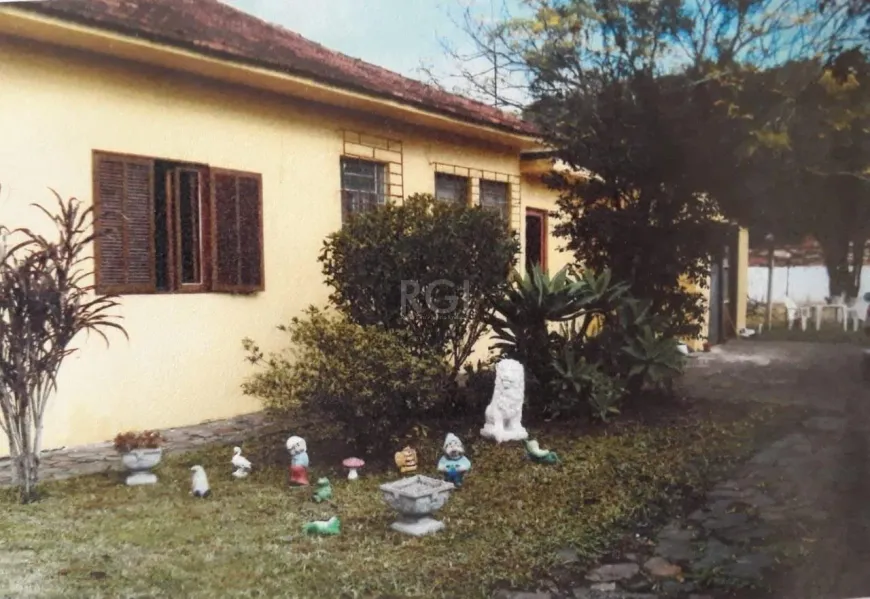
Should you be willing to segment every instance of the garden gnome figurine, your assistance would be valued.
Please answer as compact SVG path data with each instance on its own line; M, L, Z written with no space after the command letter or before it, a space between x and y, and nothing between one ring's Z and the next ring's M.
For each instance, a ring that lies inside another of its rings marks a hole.
M308 474L307 470L309 465L309 460L307 452L307 445L304 439L298 436L291 436L286 443L286 447L291 456L291 464L289 469L290 479L290 484L296 486L309 486Z
M458 437L451 433L447 433L443 447L443 455L440 459L437 467L438 471L444 475L444 480L452 483L458 488L462 486L463 480L465 475L471 468L471 462L465 455L464 446Z
M492 399L485 411L485 424L480 434L486 438L492 439L499 443L507 441L522 441L528 439L528 433L521 423L524 398L524 369L521 363L512 359L504 359L499 362L496 368L496 377Z

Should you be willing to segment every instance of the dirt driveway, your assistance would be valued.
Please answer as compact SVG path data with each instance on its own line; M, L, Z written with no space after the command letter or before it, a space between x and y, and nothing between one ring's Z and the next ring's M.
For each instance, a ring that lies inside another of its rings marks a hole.
M870 384L861 379L861 348L854 345L836 344L754 341L734 341L707 354L697 354L681 384L687 394L715 401L754 401L774 403L788 407L787 412L802 413L793 430L781 431L795 439L795 446L804 446L805 456L769 465L763 476L781 481L791 475L790 488L796 500L805 500L814 521L806 536L790 541L807 551L799 566L782 573L771 581L775 597L786 599L844 599L870 596ZM807 421L807 410L815 417ZM818 434L809 433L814 428Z

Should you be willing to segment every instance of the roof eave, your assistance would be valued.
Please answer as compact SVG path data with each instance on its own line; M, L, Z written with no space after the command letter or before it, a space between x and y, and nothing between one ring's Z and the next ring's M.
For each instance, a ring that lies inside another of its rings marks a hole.
M273 92L319 103L357 110L479 140L524 150L541 147L535 135L507 127L472 121L464 117L445 113L411 103L319 80L307 75L295 74L205 51L176 45L48 15L30 5L0 6L0 33L12 36L129 60L178 71L201 75L221 81Z

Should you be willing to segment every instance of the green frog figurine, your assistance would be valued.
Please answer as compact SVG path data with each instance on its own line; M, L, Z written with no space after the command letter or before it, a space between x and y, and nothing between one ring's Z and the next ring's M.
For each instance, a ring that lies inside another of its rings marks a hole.
M333 496L332 488L330 482L327 478L321 478L317 480L317 489L313 495L314 502L320 503L324 501L331 500Z
M334 536L340 534L340 520L334 516L325 521L317 521L309 522L303 525L302 529L304 533L323 536Z

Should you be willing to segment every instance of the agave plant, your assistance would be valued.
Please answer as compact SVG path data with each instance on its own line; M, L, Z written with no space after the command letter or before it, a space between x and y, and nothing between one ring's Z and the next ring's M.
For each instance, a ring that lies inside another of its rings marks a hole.
M601 365L590 362L570 345L566 344L552 362L556 375L549 386L558 399L553 415L559 415L561 410L574 410L580 404L588 406L593 417L606 421L612 416L619 414L618 404L623 397L625 391L619 381L602 370Z
M678 343L675 339L655 334L652 328L644 325L637 336L636 334L622 350L633 362L627 375L641 384L646 383L656 386L670 383L677 374L681 373L685 365L685 357L678 349Z
M509 288L505 296L494 301L494 313L490 321L496 342L493 347L504 355L518 359L526 366L532 382L547 384L553 377L552 356L563 344L563 336L549 328L550 323L559 323L563 330L568 327L576 340L583 340L595 315L603 315L612 311L617 300L625 294L628 288L622 284L612 284L610 272L605 271L599 275L589 272L578 274L570 267L566 266L551 277L536 265L522 277L516 270L512 275Z

